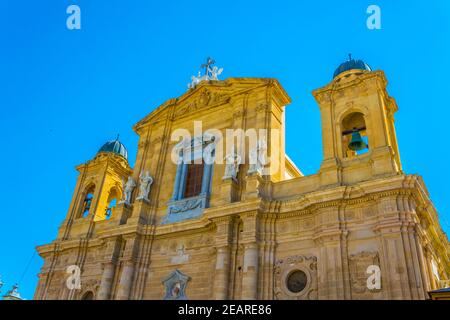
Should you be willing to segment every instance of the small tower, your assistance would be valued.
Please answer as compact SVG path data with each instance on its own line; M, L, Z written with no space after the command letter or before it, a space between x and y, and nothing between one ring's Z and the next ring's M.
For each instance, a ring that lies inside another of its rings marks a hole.
M323 149L323 160L320 172L322 185L347 184L362 181L379 176L393 175L401 172L401 165L394 124L394 114L398 109L395 101L386 90L387 80L383 71L373 71L363 60L355 60L350 56L349 60L341 64L334 73L334 78L328 85L313 92L321 110Z
M116 206L122 197L123 187L123 183L130 175L132 171L128 163L127 156L128 156L126 148L118 139L106 143L100 148L94 159L76 167L80 174L78 178L77 183L70 207L65 221L59 231L58 239L66 239L70 237L86 236L90 231L92 222L107 220L114 216Z
M14 284L11 290L10 290L3 296L3 300L24 300L20 295L19 291L18 290L18 284Z

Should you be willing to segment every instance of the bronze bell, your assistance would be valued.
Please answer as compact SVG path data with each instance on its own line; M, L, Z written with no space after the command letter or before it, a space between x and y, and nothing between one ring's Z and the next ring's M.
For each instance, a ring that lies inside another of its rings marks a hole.
M350 150L355 151L360 151L365 149L368 148L367 144L363 141L360 132L357 130L353 130L351 141L348 146Z

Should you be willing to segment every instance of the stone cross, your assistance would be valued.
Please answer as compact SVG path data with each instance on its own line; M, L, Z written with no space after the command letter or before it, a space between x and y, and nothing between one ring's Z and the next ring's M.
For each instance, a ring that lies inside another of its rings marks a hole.
M214 58L213 60L211 57L208 57L206 63L201 65L201 68L205 68L205 74L207 77L210 70L210 65L215 64Z

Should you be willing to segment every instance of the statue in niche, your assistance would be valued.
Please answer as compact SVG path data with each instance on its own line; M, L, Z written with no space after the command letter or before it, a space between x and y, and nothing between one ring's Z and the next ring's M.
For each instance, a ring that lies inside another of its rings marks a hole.
M224 181L226 179L236 179L239 171L239 166L241 163L241 157L233 150L232 152L225 157L225 165L226 165L225 169L225 173L223 177Z
M174 270L169 276L162 280L162 283L165 289L165 293L164 300L187 300L186 293L185 293L188 281L192 280L190 277L184 274L178 270Z
M144 200L149 201L148 196L150 192L152 183L153 183L153 179L150 175L148 171L147 170L144 176L143 171L139 177L140 180L139 193L137 200Z
M174 284L171 291L171 295L172 299L176 299L175 300L179 297L181 289L181 284L178 282Z
M259 174L263 174L264 167L266 163L267 144L265 140L261 139L260 139L257 144L256 148L254 148L250 151L249 156L249 165L248 174L259 173Z
M131 201L131 196L133 191L136 186L136 182L134 180L130 175L126 183L123 180L124 188L123 195L123 199L119 202L125 204L130 205Z

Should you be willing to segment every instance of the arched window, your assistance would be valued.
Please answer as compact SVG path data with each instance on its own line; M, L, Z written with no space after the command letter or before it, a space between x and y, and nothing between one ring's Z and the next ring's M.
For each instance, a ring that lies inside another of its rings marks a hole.
M110 201L107 208L106 207L105 219L110 219L113 214L113 212L115 208L117 203L117 199L115 197L114 199Z
M342 142L343 154L344 158L352 158L365 153L369 152L369 143L367 135L367 130L365 120L363 114L359 112L355 112L346 116L342 121L341 127L342 131Z
M84 218L88 216L89 215L93 200L94 194L94 187L91 187L86 191L82 206L82 212L81 216Z
M107 202L107 205L105 211L105 218L106 220L110 219L113 215L115 210L116 204L117 206L118 193L116 189L112 189L110 192Z

